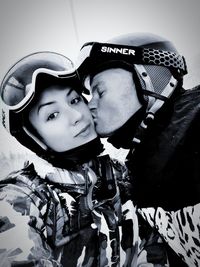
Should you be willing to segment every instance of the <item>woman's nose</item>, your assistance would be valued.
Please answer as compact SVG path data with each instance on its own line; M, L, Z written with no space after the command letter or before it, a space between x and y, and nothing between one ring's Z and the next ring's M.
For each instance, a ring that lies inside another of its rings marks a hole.
M69 118L71 124L74 125L76 124L83 119L83 115L82 112L81 112L78 110L70 107L68 110L68 114Z

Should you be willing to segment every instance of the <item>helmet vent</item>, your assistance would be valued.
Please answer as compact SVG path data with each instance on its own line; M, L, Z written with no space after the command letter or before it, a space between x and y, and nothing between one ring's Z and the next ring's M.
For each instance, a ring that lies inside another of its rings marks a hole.
M165 67L161 66L148 65L144 65L145 68L150 78L153 85L153 87L155 91L155 93L161 94L169 82L171 78L172 74L171 74L170 70ZM145 89L147 88L142 88ZM144 83L143 84L144 86Z

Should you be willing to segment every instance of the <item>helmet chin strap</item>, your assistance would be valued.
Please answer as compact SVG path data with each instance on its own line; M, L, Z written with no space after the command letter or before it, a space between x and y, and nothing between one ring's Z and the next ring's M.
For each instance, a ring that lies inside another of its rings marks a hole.
M30 137L32 138L30 139L32 139L45 151L49 150L48 149L48 147L40 140L38 139L40 138L38 138L34 135L24 126L22 127L26 134Z
M143 94L148 96L148 100L146 110L146 116L139 126L136 135L133 139L134 144L135 143L140 143L142 134L141 134L148 126L149 121L154 119L154 116L157 111L162 107L165 102L172 94L178 83L178 82L171 74L171 77L168 83L164 89L163 90L161 94L156 93L150 77L147 72L144 66L142 65L135 64L134 66L136 71L140 77L143 81L145 85L146 90L144 90Z

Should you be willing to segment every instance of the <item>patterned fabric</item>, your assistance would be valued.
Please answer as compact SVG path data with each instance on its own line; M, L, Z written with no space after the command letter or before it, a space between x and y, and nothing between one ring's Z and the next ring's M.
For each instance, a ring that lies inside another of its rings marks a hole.
M130 199L131 187L127 171L122 165L115 161L111 161L107 155L98 159L94 167L94 162L83 165L75 172L52 168L52 172L47 174L45 180L38 176L32 163L19 171L10 174L7 179L1 182L0 197L0 266L4 267L17 266L64 266L68 267L79 266L95 267L116 266L157 266L168 266L166 254L159 249L163 241L151 232L148 239L140 240L139 235L138 219L135 207Z
M158 230L161 235L169 245L190 267L194 266L196 267L200 266L200 204L184 208L175 212L167 212L160 207L156 209L152 208L143 208L139 210L140 213L146 221L148 221L150 225Z
M200 266L200 184L200 129L199 125L200 119L200 85L190 90L181 89L175 93L156 115L154 121L152 121L144 136L143 140L134 150L130 152L127 161L128 166L134 177L133 193L134 203L136 203L142 216L151 227L159 232L164 240L166 241L170 266L177 267L187 266L191 267L196 266Z

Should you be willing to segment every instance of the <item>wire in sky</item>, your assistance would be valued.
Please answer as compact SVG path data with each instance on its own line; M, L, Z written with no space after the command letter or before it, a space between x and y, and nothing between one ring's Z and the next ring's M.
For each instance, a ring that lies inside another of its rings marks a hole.
M69 0L71 12L72 14L72 19L74 27L75 34L77 43L79 46L79 38L77 26L75 14L74 9L73 0Z

